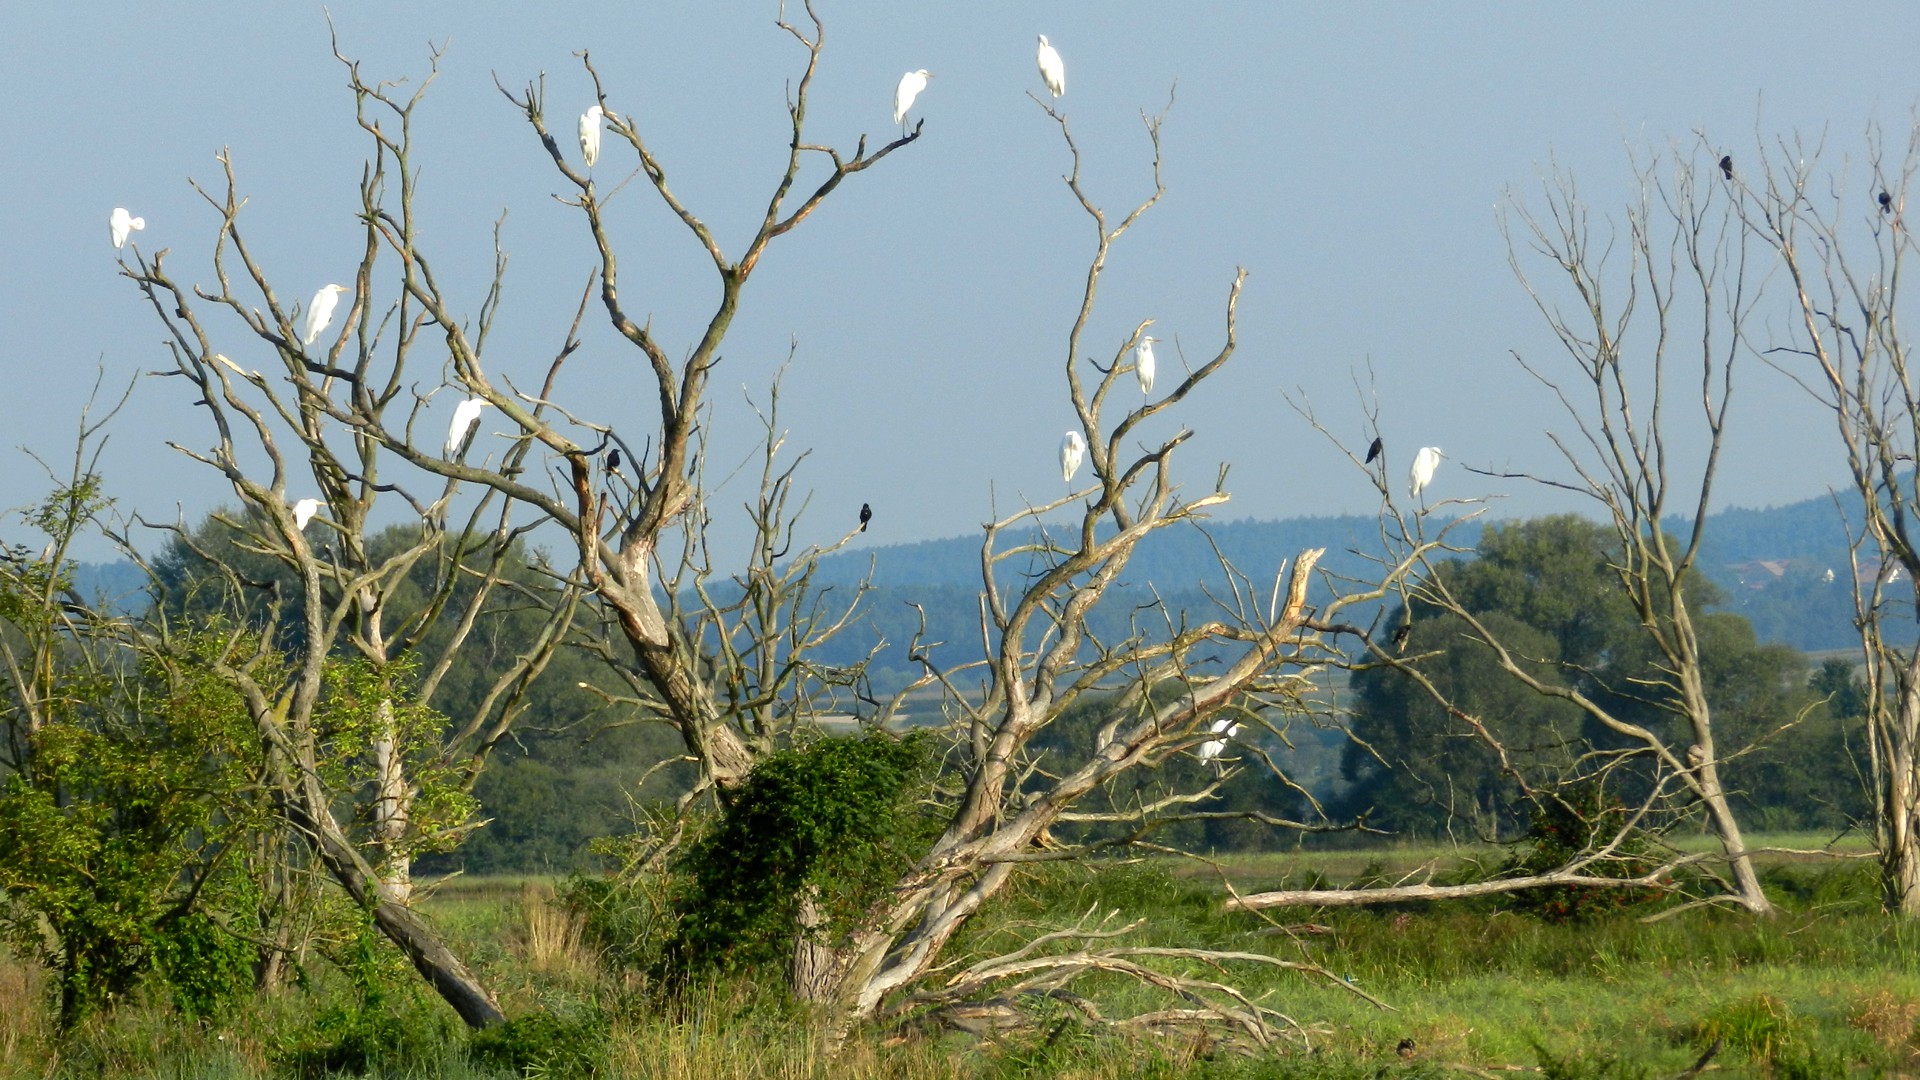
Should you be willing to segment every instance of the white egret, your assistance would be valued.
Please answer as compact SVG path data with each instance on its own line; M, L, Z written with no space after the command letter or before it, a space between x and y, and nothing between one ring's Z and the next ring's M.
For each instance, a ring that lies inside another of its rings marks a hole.
M896 125L903 124L906 115L917 97L926 88L929 79L933 77L932 73L924 69L908 72L901 77L897 87L894 102L893 120Z
M348 291L347 287L336 284L329 284L318 291L313 298L306 315L302 338L303 345L310 346L330 324L340 295Z
M305 528L318 511L320 503L316 498L303 498L294 503L292 508L297 529L303 532Z
M1155 377L1156 362L1152 346L1158 339L1148 335L1142 339L1135 351L1135 366L1137 380L1143 393L1151 393Z
M1835 573L1830 567L1824 572L1823 581L1830 584L1835 580Z
M1209 731L1217 737L1201 743L1198 755L1201 761L1208 762L1218 758L1226 749L1227 741L1237 736L1241 726L1227 718L1217 719L1211 726Z
M1086 449L1085 443L1079 431L1068 431L1064 437L1060 447L1060 458L1063 480L1070 483L1083 461Z
M580 118L578 130L579 140L585 164L591 169L596 164L600 149L602 129L602 119L606 112L601 105L595 104L585 111Z
M1043 33L1038 36L1037 66L1043 82L1053 98L1058 98L1063 95L1065 86L1064 65L1059 53L1051 45Z
M114 248L119 249L125 245L132 231L143 230L146 224L143 217L134 217L123 207L115 207L111 212L109 222L112 241Z
M1410 493L1412 497L1418 499L1425 488L1432 480L1438 465L1445 456L1438 447L1423 447L1416 454L1410 472Z
M478 422L487 401L477 396L462 401L456 409L450 425L446 447L446 454L450 457L458 453L469 434Z

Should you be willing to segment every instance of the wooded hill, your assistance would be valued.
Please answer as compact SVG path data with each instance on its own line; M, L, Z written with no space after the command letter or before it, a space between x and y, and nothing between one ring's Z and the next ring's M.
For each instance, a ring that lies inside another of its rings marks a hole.
M1843 504L1851 521L1858 522L1857 497L1849 503L1823 495L1783 506L1761 509L1733 508L1711 516L1700 569L1719 591L1714 608L1746 616L1760 640L1811 652L1858 648ZM1355 515L1264 520L1240 519L1157 533L1141 545L1124 578L1099 611L1105 633L1121 633L1136 611L1157 596L1194 619L1233 596L1233 580L1222 563L1247 576L1239 585L1264 605L1283 562L1306 548L1327 547L1320 569L1340 577L1366 577L1383 548L1378 518ZM927 613L929 640L948 643L949 659L978 644L979 539L966 536L871 548L823 560L817 581L849 589L871 568L874 589L866 606L868 625L889 643L873 667L879 683L908 674L905 649L919 623L915 603ZM871 642L872 635L848 635L833 662L852 663L857 642ZM1453 535L1463 549L1478 541L1480 522L1468 522ZM1667 522L1668 531L1682 535L1692 523L1675 517ZM1041 565L1036 555L1024 570L1031 573ZM1878 568L1862 567L1864 577Z
M477 831L454 860L470 871L563 870L584 865L590 838L620 831L633 812L631 780L676 746L652 725L607 727L608 716L585 714L571 687L591 673L570 661L548 683L539 717L482 777L476 794L494 825ZM1322 571L1362 579L1373 570L1370 553L1384 550L1377 518L1345 516L1215 522L1206 529L1166 530L1143 544L1121 584L1093 614L1098 631L1115 640L1132 630L1152 639L1165 635L1169 617L1151 606L1157 596L1176 619L1198 620L1235 601L1264 609L1282 564L1305 548L1326 547ZM1758 642L1809 651L1857 649L1845 532L1833 500L1821 497L1777 508L1728 510L1709 522L1704 572L1719 594L1715 608L1750 619ZM906 653L924 612L936 660L951 668L980 656L978 539L970 536L873 548L826 559L814 579L833 601L844 599L871 567L873 584L856 628L834 640L817 660L855 665L876 640L886 642L869 666L873 691L884 694L913 675ZM1345 740L1337 731L1300 731L1295 734L1295 774L1325 799L1351 795L1340 761ZM129 563L78 566L74 582L83 596L111 598L124 607L141 594L142 577ZM1479 541L1478 522L1455 533L1461 548ZM1256 803L1274 794L1251 789L1230 794ZM1043 565L1036 555L1011 573L1034 573ZM1384 619L1392 613L1389 604L1365 615ZM1229 828L1215 839L1232 845Z

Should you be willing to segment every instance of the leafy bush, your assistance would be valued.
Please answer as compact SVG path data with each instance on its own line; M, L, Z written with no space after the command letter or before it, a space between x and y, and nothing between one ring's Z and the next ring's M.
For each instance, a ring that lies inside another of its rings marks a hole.
M370 916L362 914L358 933L337 953L328 957L349 982L349 995L320 1009L307 1029L294 1033L281 1043L277 1056L291 1071L300 1076L324 1076L342 1072L362 1074L378 1068L406 1069L438 1060L454 1037L449 1015L422 1000L402 958L374 926Z
M767 756L714 816L678 818L655 829L596 845L596 851L619 860L625 869L610 877L573 877L560 893L563 905L582 918L584 939L611 970L644 970L678 990L696 976L745 972L786 962L799 938L803 905L813 905L813 933L825 938L847 931L915 859L941 825L921 804L937 767L927 735L900 738L877 732L853 738L826 738ZM678 852L661 867L655 863L661 833L672 829Z
M786 962L799 935L802 905L810 899L822 920L814 931L826 937L847 930L916 857L939 824L921 809L920 798L935 769L927 736L900 738L877 732L855 738L823 739L809 746L778 752L762 761L735 793L713 829L693 842L673 864L676 926L666 945L660 973L673 983L699 971L738 971Z
M1563 866L1619 833L1627 821L1627 808L1612 800L1598 784L1564 790L1559 797L1537 803L1530 814L1528 831L1519 848L1501 867L1501 877L1545 873ZM1661 890L1647 887L1552 886L1518 893L1510 901L1511 908L1553 922L1582 921L1656 902L1665 895ZM1589 864L1583 872L1589 876L1624 879L1642 877L1658 866L1648 839L1634 834L1618 845L1610 858Z
M477 1034L470 1044L470 1055L477 1064L512 1069L526 1076L566 1078L595 1076L600 1070L600 1057L609 1037L607 1021L600 1015L569 1019L544 1012L520 1017Z

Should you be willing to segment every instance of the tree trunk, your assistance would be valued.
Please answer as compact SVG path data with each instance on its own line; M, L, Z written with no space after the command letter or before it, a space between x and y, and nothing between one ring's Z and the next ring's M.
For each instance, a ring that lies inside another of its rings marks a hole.
M273 769L271 778L279 791L282 810L292 826L310 842L331 875L372 918L380 931L401 949L418 972L472 1029L483 1029L506 1021L496 1000L458 958L408 906L387 893L378 874L354 846L336 822L311 759L294 763L299 776L289 777L285 769Z
M1920 752L1920 686L1909 673L1901 681L1900 698L1885 721L1891 728L1871 735L1881 743L1884 774L1875 793L1880 870L1886 910L1908 917L1920 917L1920 836L1915 833L1920 820L1920 777L1916 777L1916 754Z
M1766 895L1758 877L1751 855L1747 853L1741 830L1717 776L1717 762L1710 758L1700 766L1698 781L1703 801L1707 807L1714 832L1723 845L1735 883L1736 898L1743 907L1756 914L1771 915L1777 911Z
M790 967L790 990L797 999L812 1004L821 1004L832 1000L837 991L837 973L841 966L838 952L824 939L823 930L827 920L819 910L817 885L807 885L800 898L796 921L798 925Z
M374 836L379 856L378 873L384 892L403 905L411 902L411 861L407 846L411 796L405 773L405 767L398 749L392 699L380 702L378 717L381 730L371 746L375 760L377 789L374 807Z

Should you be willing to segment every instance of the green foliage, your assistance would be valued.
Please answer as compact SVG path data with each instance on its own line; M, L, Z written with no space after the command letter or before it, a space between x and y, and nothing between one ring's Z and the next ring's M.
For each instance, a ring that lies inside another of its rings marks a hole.
M1359 703L1353 730L1366 745L1351 743L1343 754L1342 774L1354 785L1343 806L1349 814L1366 813L1369 824L1395 832L1422 835L1442 834L1456 820L1484 837L1510 835L1523 826L1527 809L1517 785L1462 713L1476 717L1510 750L1512 764L1534 777L1556 773L1570 764L1583 730L1583 717L1571 703L1539 695L1499 669L1490 648L1470 637L1466 622L1451 615L1417 620L1405 646L1410 654L1438 651L1425 668L1428 679L1457 706L1448 710L1411 678L1385 667L1359 672L1352 681ZM1545 682L1558 683L1559 645L1552 636L1502 611L1484 613L1481 621Z
M657 969L675 924L673 878L630 864L620 873L612 875L581 874L570 877L557 895L564 910L581 921L583 940L594 952L602 966L610 971L640 971Z
M281 1038L274 1055L297 1076L325 1076L343 1072L362 1074L374 1069L413 1070L435 1061L454 1039L450 1016L421 999L418 986L397 951L377 932L370 917L362 913L355 935L329 957L348 982L346 1000L334 1000L318 1010L308 1025Z
M1858 674L1854 663L1836 658L1826 659L1809 679L1809 687L1814 695L1826 700L1828 713L1835 718L1856 719L1866 716L1868 701L1868 690L1865 680Z
M258 954L254 945L230 932L204 911L192 910L171 921L153 943L155 958L169 988L176 1008L184 1015L204 1020L213 1019L252 990ZM243 910L236 903L227 910Z
M493 744L477 780L469 766L474 739L443 753L450 717L461 723L484 712L498 672L526 649L545 617L537 600L550 586L542 554L515 543L498 571L501 586L490 593L433 690L431 713L400 717L409 740L408 766L436 771L413 807L423 842L413 853L423 873L561 872L589 868L588 841L617 827L632 776L681 750L669 729L657 724L586 730L604 700L584 688L608 683L609 675L585 650L562 649L528 688L512 737ZM177 537L154 559L158 610L177 623L200 626L210 620L268 635L277 648L291 655L304 645L303 584L286 561L247 544L228 510L209 515L184 538ZM424 657L439 657L462 620L435 615L466 610L480 574L459 572L445 590L443 561L431 556L414 561L385 604L386 639L393 644L417 635L417 642L382 673L368 667L357 653L345 650L332 661L350 666L330 672L328 692L340 704L332 721L341 728L321 734L339 742L323 759L353 766L374 730L383 676L395 690L415 688ZM393 526L367 538L367 556L377 561L420 542L418 526ZM479 805L492 822L456 850L452 843L469 835L446 831L470 820ZM447 560L459 552L471 571L477 555L448 539ZM332 770L328 783L355 783L345 767ZM665 770L660 785L684 780L684 770ZM222 566L248 584L236 586Z
M608 1020L596 1011L578 1019L541 1012L523 1016L476 1034L470 1044L470 1056L480 1064L512 1070L522 1076L561 1079L597 1076L603 1071L604 1052L609 1036Z
M1646 727L1682 748L1694 738L1662 688L1666 661L1653 647L1619 579L1617 538L1603 526L1568 514L1492 527L1483 532L1475 560L1448 562L1439 571L1454 594L1536 679L1580 692L1623 721ZM1761 644L1740 615L1701 611L1720 595L1702 576L1687 581L1723 780L1736 813L1755 825L1775 829L1839 826L1865 809L1847 754L1848 729L1821 709L1806 686L1805 659L1788 646ZM1460 713L1440 707L1413 679L1387 667L1355 674L1357 744L1346 750L1342 771L1354 785L1339 805L1346 814L1370 810L1369 823L1414 835L1438 835L1460 824L1483 836L1509 835L1525 827L1529 812L1515 784ZM1490 649L1474 640L1463 620L1417 604L1405 654L1420 657L1423 672L1461 711L1480 719L1508 749L1510 763L1539 787L1569 780L1580 750L1632 748L1566 702L1538 695L1495 667ZM1632 774L1615 780L1631 798Z
M1623 831L1630 816L1627 808L1611 798L1599 783L1582 783L1534 805L1527 836L1502 868L1500 876L1518 876L1543 873L1565 866ZM1506 899L1511 908L1553 922L1579 922L1656 903L1666 894L1655 888L1556 886L1519 892ZM1659 865L1646 838L1630 833L1609 858L1588 864L1583 873L1596 877L1626 879L1644 876Z
M246 948L208 920L208 913L233 892L218 881L243 872L220 857L261 825L263 814L248 766L246 714L232 691L208 676L151 661L128 682L103 676L67 678L60 704L29 737L25 765L0 787L0 887L11 902L0 910L0 930L18 949L41 958L58 976L62 1023L68 1027L91 1011L129 993L157 965L171 978L186 1008L211 1011L225 995Z
M934 761L927 736L900 738L877 732L853 738L825 738L805 747L780 751L765 758L731 797L719 820L674 861L676 928L665 949L662 974L675 983L702 971L734 972L784 963L797 937L803 901L811 899L824 921L811 932L827 937L847 930L918 855L939 824L922 809L920 799L932 777Z
M406 774L413 794L408 806L409 852L445 851L459 842L462 827L479 807L466 788L466 772L461 763L439 753L448 719L436 709L417 703L411 689L417 677L417 658L408 656L381 666L359 657L338 659L323 668L321 700L314 713L322 779L335 791L350 792L369 784L371 753L376 739L392 739L395 751L406 764Z

